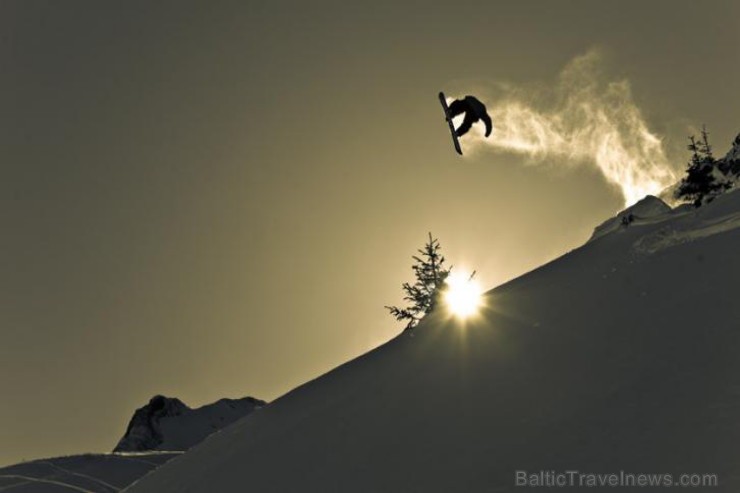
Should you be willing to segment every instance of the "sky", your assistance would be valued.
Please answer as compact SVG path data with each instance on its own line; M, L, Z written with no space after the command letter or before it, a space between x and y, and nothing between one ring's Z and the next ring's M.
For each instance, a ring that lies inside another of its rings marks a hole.
M477 269L477 278L488 290L580 246L597 226L645 189L643 170L657 168L659 176L679 176L687 160L685 138L706 123L717 154L723 154L740 129L736 101L740 67L736 33L740 7L736 1L669 1L271 2L129 2L0 0L0 415L0 465L33 458L113 449L133 412L155 394L175 396L192 406L246 394L269 401L397 335L402 328L383 307L402 303L401 282L412 280L411 257L432 231L455 269ZM464 158L455 154L437 97L442 89L450 98L476 93L494 115L494 134L487 142L474 132L462 139Z

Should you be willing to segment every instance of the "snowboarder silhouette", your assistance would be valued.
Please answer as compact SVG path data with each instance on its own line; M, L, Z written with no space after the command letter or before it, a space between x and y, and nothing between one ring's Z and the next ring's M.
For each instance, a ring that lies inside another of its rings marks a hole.
M484 122L486 130L485 135L487 137L492 133L492 122L490 117L487 112L485 105L473 96L467 95L462 100L458 99L452 102L449 106L449 114L451 119L465 112L463 123L455 131L457 137L461 137L471 129L472 125L480 120Z

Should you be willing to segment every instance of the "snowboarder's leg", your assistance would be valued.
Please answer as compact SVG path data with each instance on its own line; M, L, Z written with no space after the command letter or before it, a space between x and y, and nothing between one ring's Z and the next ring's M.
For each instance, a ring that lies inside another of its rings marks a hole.
M448 106L448 110L451 118L453 118L467 111L467 106L463 101L459 100L455 100Z
M456 136L461 137L468 132L477 119L471 116L467 112L462 124L456 130Z
M481 118L485 125L485 137L489 137L492 131L492 122L488 114L484 114Z

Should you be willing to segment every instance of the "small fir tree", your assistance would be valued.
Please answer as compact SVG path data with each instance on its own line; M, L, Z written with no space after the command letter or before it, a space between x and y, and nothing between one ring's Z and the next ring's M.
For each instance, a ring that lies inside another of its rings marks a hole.
M717 174L723 175L722 171L717 167L717 160L713 157L712 148L709 142L707 129L703 125L701 133L701 139L697 141L694 136L690 136L687 148L692 154L687 168L686 175L681 181L676 192L676 198L693 202L696 207L701 206L705 199L710 200L728 188L726 180L718 179Z
M413 256L414 264L412 268L416 280L414 284L403 283L402 288L405 293L404 299L410 303L408 307L402 308L391 306L384 307L399 321L406 322L405 330L413 329L425 315L434 310L451 269L444 266L445 258L439 251L440 247L438 240L429 233L429 239L422 249L418 249L419 255Z

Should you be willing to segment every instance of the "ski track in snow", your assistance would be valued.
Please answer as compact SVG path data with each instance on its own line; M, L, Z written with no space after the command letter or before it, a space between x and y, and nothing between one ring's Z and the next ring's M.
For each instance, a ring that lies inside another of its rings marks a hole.
M49 461L43 461L38 464L44 464L49 466L63 473L84 478L117 492L121 490L121 488L110 484L100 479L81 473L66 469L53 463Z
M14 488L31 484L31 481L21 481L23 482L15 483L1 487L0 488L0 492L8 490L12 488Z
M23 484L28 484L29 482L50 484L63 487L83 493L98 493L91 490L89 490L70 484L59 481L43 478L37 478L21 475L0 475L0 478L11 479L21 479L27 481L24 483L19 483L3 488L5 490L15 487L21 486Z
M73 470L59 465L54 462L56 459L30 461L28 464L41 468L37 472L21 474L0 474L0 479L19 479L19 482L0 485L0 492L6 492L10 493L16 489L24 486L29 487L29 483L41 483L69 488L78 491L83 491L91 493L119 493L128 485L118 486L114 485L98 477ZM168 461L160 462L146 459L153 455L164 455L171 458L184 452L178 451L103 454L94 457L98 462L96 467L103 466L105 462L111 464L110 468L122 462L145 464L148 473L157 468ZM91 485L81 486L64 481L71 481L71 476L75 476L97 485L90 490ZM71 456L70 458L77 458L80 456ZM42 488L39 484L38 488Z

